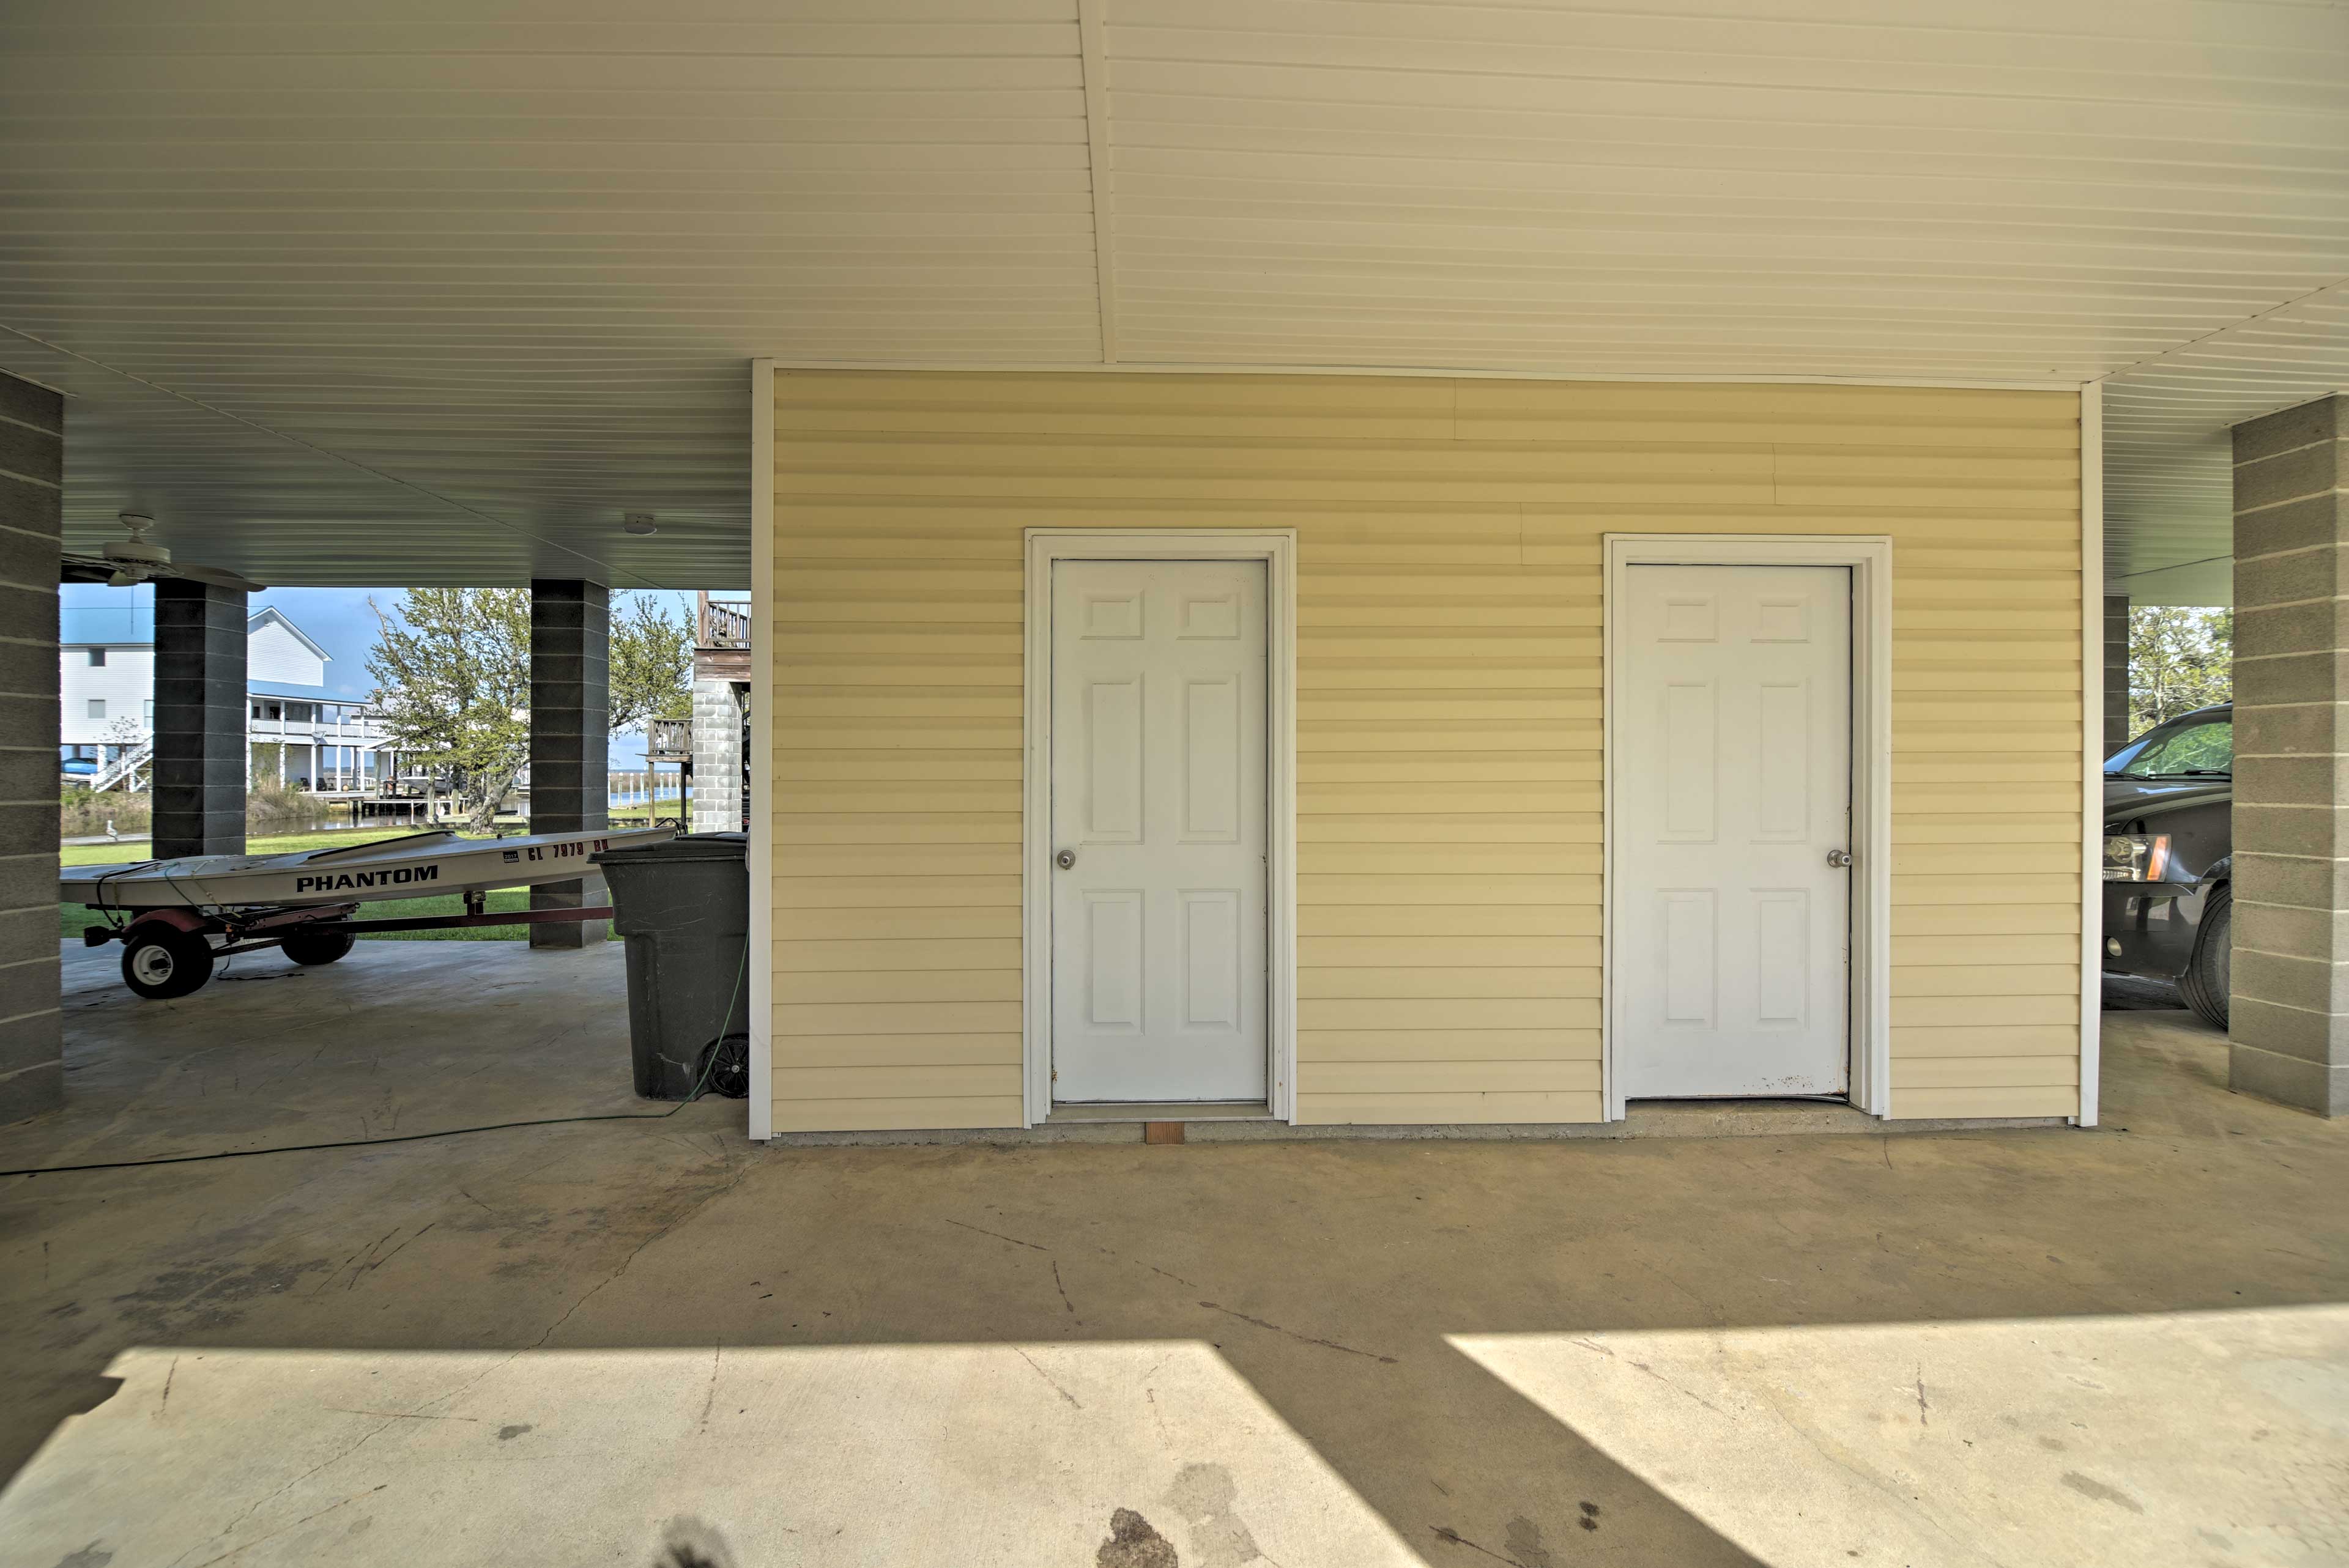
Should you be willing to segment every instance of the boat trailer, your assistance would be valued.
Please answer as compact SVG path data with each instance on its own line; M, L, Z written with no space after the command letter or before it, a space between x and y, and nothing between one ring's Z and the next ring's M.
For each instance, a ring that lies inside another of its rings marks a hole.
M609 905L490 913L485 907L488 890L581 880L595 856L610 849L667 840L674 830L657 827L466 841L447 828L360 844L261 856L226 855L60 869L60 899L99 911L104 921L83 931L85 944L123 944L122 977L135 994L152 1000L190 995L208 982L218 958L275 947L299 965L330 965L349 954L357 936L476 927L577 923L611 918ZM461 894L463 913L357 920L360 903L431 895Z
M145 999L171 999L192 994L210 980L217 959L278 947L295 964L310 966L333 963L348 954L359 935L479 927L572 923L613 918L611 905L487 913L485 888L464 892L463 914L361 920L353 918L359 904L222 908L169 907L145 909L119 925L92 925L81 933L85 946L96 947L118 941L123 944L122 973L126 985Z

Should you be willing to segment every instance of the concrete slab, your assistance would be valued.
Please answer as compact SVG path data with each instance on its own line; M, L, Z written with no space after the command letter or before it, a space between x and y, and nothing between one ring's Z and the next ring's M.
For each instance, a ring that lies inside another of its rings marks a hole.
M1633 1141L1100 1145L758 1150L741 1140L740 1105L699 1105L671 1119L535 1128L390 1146L11 1181L0 1187L0 1449L16 1474L0 1498L0 1564L507 1562L1233 1568L1319 1564L2323 1563L2349 1560L2349 1128L2225 1092L2225 1041L2174 1011L2108 1016L2105 1129ZM119 1158L318 1129L627 1108L615 952L460 954L409 944L296 978L215 987L161 1014L88 993L68 1014L77 1100L7 1145Z
M335 965L305 968L269 950L227 959L203 990L173 1002L140 1001L119 982L119 947L63 944L63 1007L68 1021L68 1109L0 1132L5 1169L381 1136L532 1116L585 1115L644 1109L628 1079L625 973L620 955L532 954L520 943L365 942Z
M2349 1552L2349 1522L2336 1512L2349 1410L2349 1308L2329 1307L1940 1324L1456 1337L1462 1352L1764 1563L1830 1562L1840 1536L1846 1561L1967 1564L2341 1562Z

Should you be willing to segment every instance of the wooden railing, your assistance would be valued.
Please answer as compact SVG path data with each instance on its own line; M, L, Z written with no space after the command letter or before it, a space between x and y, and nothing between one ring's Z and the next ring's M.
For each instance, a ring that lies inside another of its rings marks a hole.
M746 649L750 647L750 616L740 604L711 600L706 591L698 595L697 647Z

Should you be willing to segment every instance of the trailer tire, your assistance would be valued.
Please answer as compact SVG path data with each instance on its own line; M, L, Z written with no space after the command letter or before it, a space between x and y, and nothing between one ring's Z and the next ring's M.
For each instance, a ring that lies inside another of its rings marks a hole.
M287 934L281 942L282 951L290 961L301 965L319 965L334 963L347 954L354 947L355 938L351 933L297 932Z
M214 953L202 934L157 924L127 938L120 966L126 985L141 998L158 1000L174 999L192 994L209 981L214 965Z

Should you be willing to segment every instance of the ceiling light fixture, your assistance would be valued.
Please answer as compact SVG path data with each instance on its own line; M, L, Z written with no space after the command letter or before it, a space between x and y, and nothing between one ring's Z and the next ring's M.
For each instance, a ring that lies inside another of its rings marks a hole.
M625 515L623 527L626 533L640 536L649 536L657 532L657 527L651 513L633 512Z

